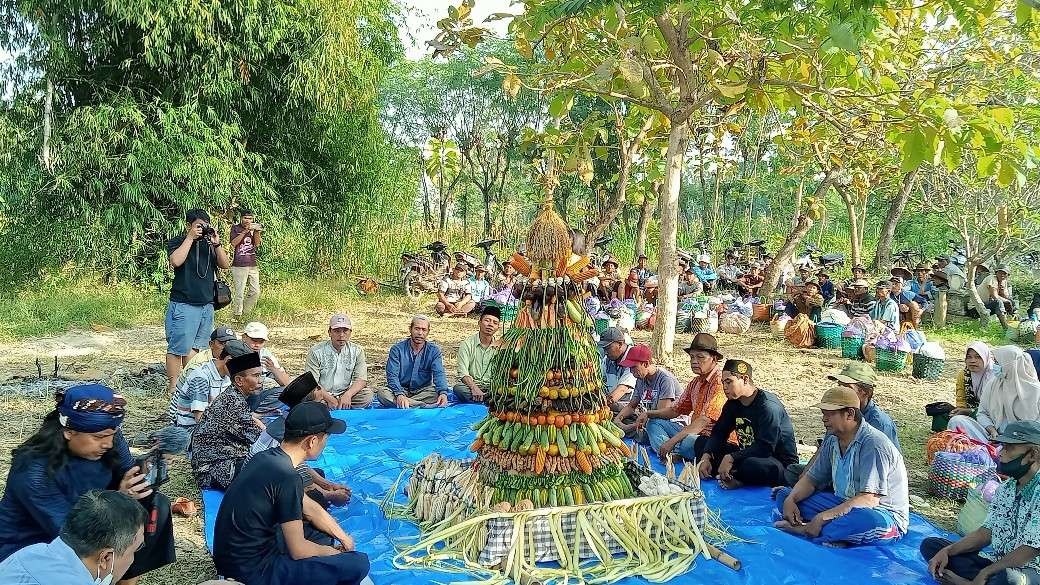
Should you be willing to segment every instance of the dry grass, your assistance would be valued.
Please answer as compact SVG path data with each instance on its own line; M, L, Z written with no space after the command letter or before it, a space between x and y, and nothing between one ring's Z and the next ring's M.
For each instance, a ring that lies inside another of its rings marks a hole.
M0 380L36 374L34 360L38 355L53 364L53 355L60 355L61 372L71 377L114 379L128 392L132 406L125 426L129 435L156 428L155 417L166 410L165 391L154 381L144 384L124 376L162 360L165 348L161 326L142 326L135 329L103 332L74 332L55 337L0 343ZM811 408L828 384L824 376L841 368L844 363L837 351L797 350L757 328L747 336L720 335L720 343L724 354L748 360L755 369L755 379L762 387L775 391L787 406L800 439L811 444L822 431L818 410ZM325 312L297 312L278 324L270 323L272 334L270 346L291 374L301 372L309 346L324 338L328 316L335 309L347 309L354 321L354 340L366 348L375 385L384 382L382 366L390 346L404 336L410 316L418 309L396 296L355 301L342 297ZM927 469L924 463L924 443L931 429L922 409L927 402L953 399L953 375L963 364L958 360L964 349L958 344L945 344L949 360L942 379L936 382L917 381L908 375L881 375L876 395L876 401L896 419L910 476L911 493L926 496ZM142 585L193 584L213 576L213 566L206 551L200 518L175 520L178 560L173 566L143 577ZM0 394L0 404L9 415L0 418L0 479L6 478L11 449L33 431L51 402L41 397L18 397ZM433 319L431 339L443 345L450 381L454 381L454 360L459 341L476 330L473 319ZM202 502L184 461L179 462L172 469L172 480L161 489L170 497L185 496ZM927 498L932 507L921 512L940 525L950 529L958 512L955 504ZM672 369L680 380L688 380L692 374L680 348L689 344L690 335L679 335L676 344L678 360ZM637 332L636 341L649 341L649 333Z

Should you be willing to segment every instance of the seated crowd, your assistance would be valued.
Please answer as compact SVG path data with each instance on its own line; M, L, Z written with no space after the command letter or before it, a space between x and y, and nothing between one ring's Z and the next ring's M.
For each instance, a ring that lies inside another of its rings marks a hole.
M356 584L368 579L369 559L327 510L350 501L351 490L308 463L319 458L331 435L345 432L345 423L330 414L333 409L447 406L452 393L458 402L481 403L489 388L489 366L499 347L500 311L496 306L484 306L475 332L458 346L455 386L449 386L441 347L429 340L431 320L419 314L409 323L408 336L390 348L386 364L387 386L371 388L365 350L350 340L354 325L345 313L331 316L327 339L309 349L304 373L292 380L266 345L270 332L261 323L248 323L241 338L226 326L213 330L205 359L189 361L179 379L169 407L169 423L191 433L188 461L200 487L226 490L216 518L213 552L219 574L249 584ZM877 378L871 365L856 361L828 376L818 405L824 432L813 459L801 466L791 417L778 395L761 386L750 362L725 357L713 334L695 334L686 350L694 376L685 386L654 358L648 345L634 345L624 330L609 328L599 335L606 398L620 426L662 458L683 459L725 490L757 485L773 488L776 528L825 546L885 545L906 536L909 526L909 483L894 421L873 401ZM149 484L120 431L127 403L102 384L84 384L62 392L38 431L15 450L0 509L0 582L33 583L57 582L136 583L139 576L175 560L169 501ZM920 548L936 578L948 583L1040 583L1040 494L1036 489L1040 455L1040 386L1032 356L1015 347L990 348L979 341L968 346L948 427L1002 447L998 472L1011 477L996 495L986 525L957 542L927 538ZM820 287L805 287L803 303L815 302ZM879 286L874 301L891 300L891 289ZM880 317L899 310L886 307Z

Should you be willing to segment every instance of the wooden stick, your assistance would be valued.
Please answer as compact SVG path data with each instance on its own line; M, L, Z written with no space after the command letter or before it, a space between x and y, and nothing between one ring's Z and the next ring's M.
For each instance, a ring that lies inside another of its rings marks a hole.
M742 564L739 560L713 545L707 544L709 552L712 558L731 569L735 571L740 571Z

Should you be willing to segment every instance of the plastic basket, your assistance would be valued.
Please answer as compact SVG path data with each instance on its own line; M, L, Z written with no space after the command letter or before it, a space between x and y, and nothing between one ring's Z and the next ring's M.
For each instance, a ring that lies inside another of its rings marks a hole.
M495 301L490 301L486 305L497 307L501 313L501 322L510 322L514 320L518 312L519 306L516 304L505 304Z
M865 341L865 337L842 337L840 343L843 358L852 359L862 359L862 348Z
M692 317L690 320L689 332L694 334L701 333L705 333L709 332L709 318L705 317Z
M594 324L595 330L598 334L602 334L605 330L609 328L610 320L605 318L598 318L594 320Z
M817 323L815 327L816 338L815 343L817 347L827 349L837 349L842 347L842 334L844 327L840 325L828 323Z
M936 380L940 378L945 366L945 361L941 359L915 354L913 360L912 376L917 379Z
M968 493L978 482L978 478L985 475L991 470L993 466L963 461L960 454L947 452L938 452L930 467L928 487L929 493L938 497L963 502L966 498Z
M770 320L770 315L771 305L767 304L755 303L753 305L752 322L766 322Z
M880 348L876 350L876 367L878 371L901 372L906 368L907 352L889 350Z

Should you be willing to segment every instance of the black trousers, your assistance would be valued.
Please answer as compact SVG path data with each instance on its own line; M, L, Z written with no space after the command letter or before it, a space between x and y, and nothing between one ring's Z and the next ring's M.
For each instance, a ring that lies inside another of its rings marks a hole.
M146 509L146 520L144 542L142 549L136 553L134 561L122 579L131 579L167 565L172 564L175 560L175 551L170 500L163 494L157 492L141 502Z
M981 570L993 564L994 562L973 552L950 556L947 569L961 577L970 581L975 579ZM1038 582L1036 572L1027 570L1006 569L988 577L985 585L1033 585ZM949 539L934 537L929 537L924 539L920 547L920 551L925 560L929 561L943 548L953 543Z
M746 485L754 485L772 487L784 485L784 473L786 465L774 457L750 457L736 463L733 467L731 472L734 478ZM724 456L739 449L728 443L720 451L712 454L712 475L717 474L719 464Z

